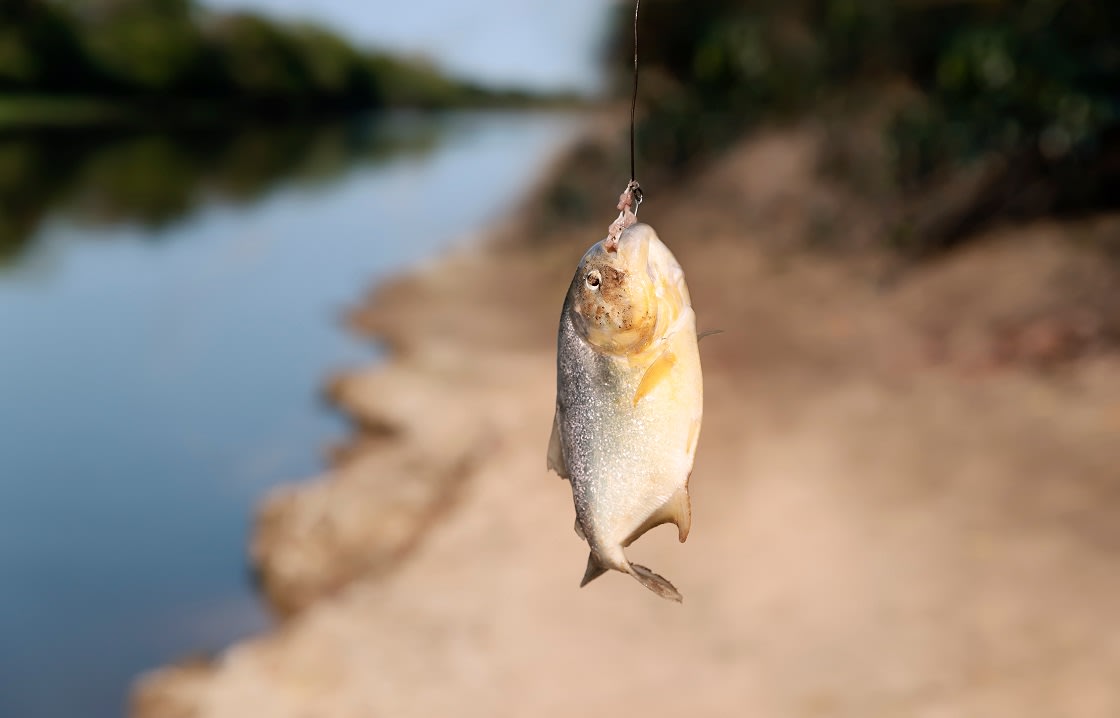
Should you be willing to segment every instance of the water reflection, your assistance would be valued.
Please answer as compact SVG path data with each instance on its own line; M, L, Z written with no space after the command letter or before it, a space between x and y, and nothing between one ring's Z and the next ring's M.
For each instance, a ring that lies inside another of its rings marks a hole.
M397 115L339 120L326 124L243 128L239 130L133 134L61 132L20 133L0 136L0 265L17 260L47 216L58 214L90 228L131 221L148 230L158 230L186 216L203 202L211 200L242 204L252 203L281 183L311 185L332 182L354 164L379 162L400 154L422 154L434 150L440 126L426 118Z

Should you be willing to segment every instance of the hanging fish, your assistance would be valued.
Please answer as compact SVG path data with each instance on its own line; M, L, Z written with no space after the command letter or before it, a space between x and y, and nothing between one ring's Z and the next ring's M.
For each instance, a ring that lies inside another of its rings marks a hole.
M636 223L624 193L621 215L607 237L585 252L569 288L559 322L556 412L548 454L548 467L571 482L576 513L575 532L589 544L590 553L581 587L611 569L629 574L658 595L679 602L683 597L668 580L628 560L623 550L652 527L671 522L677 525L680 542L687 540L691 517L688 487L702 419L702 380L694 313L681 266L649 225Z

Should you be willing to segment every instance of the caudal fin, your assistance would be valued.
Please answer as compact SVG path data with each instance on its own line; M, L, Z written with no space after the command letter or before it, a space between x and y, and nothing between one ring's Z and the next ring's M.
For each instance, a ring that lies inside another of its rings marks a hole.
M647 588L663 598L681 603L684 598L668 580L645 567L637 564L627 563L627 572ZM594 552L590 552L584 576L580 584L581 588L600 576L607 572L608 568L599 563L595 556Z
M593 552L590 552L584 576L580 584L581 588L589 583L596 578L604 574L608 569L598 563ZM577 525L578 528L578 520Z
M670 581L641 565L630 563L631 575L647 588L663 598L681 603L684 599Z

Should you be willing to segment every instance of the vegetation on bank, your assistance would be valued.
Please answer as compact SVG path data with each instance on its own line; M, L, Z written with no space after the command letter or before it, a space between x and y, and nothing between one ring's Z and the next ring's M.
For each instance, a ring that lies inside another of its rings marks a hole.
M299 117L385 107L431 108L526 103L537 99L518 90L494 90L447 77L428 63L359 50L323 28L308 24L281 24L247 13L216 13L205 9L192 0L0 0L0 126L111 123L161 125L228 120L232 117Z
M176 133L110 127L87 131L13 133L0 136L0 267L21 257L48 216L91 229L127 223L155 231L185 219L209 202L250 205L282 185L312 185L328 183L359 166L402 156L424 156L436 147L441 125L436 117L429 120L386 115L367 118L333 118L316 123L249 124L243 127L201 127Z
M641 5L642 111L638 150L648 172L685 172L761 121L809 116L842 126L835 140L845 142L844 122L874 112L884 147L865 161L881 161L889 193L922 192L965 167L988 162L990 178L955 220L919 232L900 227L894 239L919 250L947 246L976 225L995 217L1120 207L1120 25L1120 3L1073 0L763 0L647 0ZM620 97L630 94L633 8L619 6L613 20L606 60Z

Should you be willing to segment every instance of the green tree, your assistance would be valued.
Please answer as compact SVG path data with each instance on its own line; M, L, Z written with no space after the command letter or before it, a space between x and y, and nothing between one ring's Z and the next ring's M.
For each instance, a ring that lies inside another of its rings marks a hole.
M75 8L80 20L83 46L93 64L123 90L150 93L179 87L194 70L203 52L202 37L192 17L192 3L188 0L93 0Z
M94 87L99 84L99 76L90 66L75 28L75 22L65 8L38 0L0 0L0 90L15 91L68 91L81 86Z
M884 140L894 164L889 170L899 186L919 190L933 178L980 157L1003 156L1007 170L985 196L999 198L965 210L977 221L997 213L1058 211L1120 205L1120 44L1120 3L1083 0L961 0L953 2L914 0L648 0L642 3L641 36L646 107L639 135L642 155L674 172L702 160L765 117L816 112L846 97L884 96L883 87L905 87L910 100L887 123ZM618 8L607 53L618 94L628 94L633 14L629 7Z

